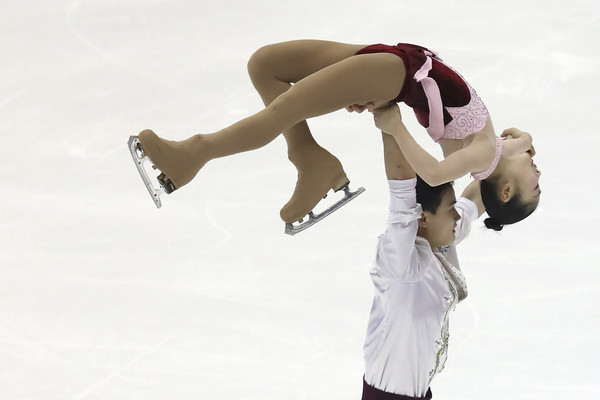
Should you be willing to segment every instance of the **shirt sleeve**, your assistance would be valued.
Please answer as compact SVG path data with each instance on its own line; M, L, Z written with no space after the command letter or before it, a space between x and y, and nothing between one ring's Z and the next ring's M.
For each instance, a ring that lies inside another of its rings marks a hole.
M390 205L387 230L379 238L376 258L372 273L393 279L405 280L409 270L418 267L418 260L415 243L418 227L418 220L422 212L421 205L416 203L416 178L401 181L393 180L388 181L390 190Z
M472 223L478 219L478 210L476 204L470 200L464 197L460 197L457 201L455 205L455 209L461 218L457 223L455 230L455 245L459 243L469 235L471 228Z

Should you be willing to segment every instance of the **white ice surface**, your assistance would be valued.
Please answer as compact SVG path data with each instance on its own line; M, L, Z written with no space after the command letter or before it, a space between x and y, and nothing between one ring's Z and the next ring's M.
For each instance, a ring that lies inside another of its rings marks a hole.
M358 43L416 42L433 48L468 78L490 108L497 130L514 126L533 132L543 193L540 207L527 221L496 234L475 226L471 237L459 250L471 294L452 316L450 355L445 371L432 383L435 399L600 399L600 270L597 156L600 79L600 4L597 0L545 1L318 1L92 0L82 1L4 0L0 20L0 175L0 400L50 399L359 399L363 369L362 344L373 292L368 273L377 236L384 227L387 203L380 139L369 114L349 115L343 111L309 121L318 140L340 157L354 186L366 186L367 192L333 216L295 237L285 236L278 212L293 190L296 172L288 161L282 137L261 150L209 163L191 185L165 198L162 210L154 208L125 148L128 137L147 127L168 138L181 139L199 132L212 132L263 107L247 76L246 61L263 44L298 38L316 38ZM405 108L406 123L428 150L440 154Z

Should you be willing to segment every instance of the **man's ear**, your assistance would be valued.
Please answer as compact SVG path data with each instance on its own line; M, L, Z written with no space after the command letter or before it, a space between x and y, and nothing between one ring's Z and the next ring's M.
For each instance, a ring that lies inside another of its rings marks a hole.
M421 216L418 221L418 224L419 228L428 228L427 213L422 211Z

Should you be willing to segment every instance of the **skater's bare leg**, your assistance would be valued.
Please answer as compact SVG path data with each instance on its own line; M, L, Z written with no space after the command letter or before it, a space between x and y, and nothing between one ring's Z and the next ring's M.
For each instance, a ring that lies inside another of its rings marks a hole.
M263 110L213 134L198 134L185 141L185 154L170 155L171 160L177 159L180 165L176 169L184 168L191 171L183 176L175 176L176 171L171 172L166 171L162 161L149 154L151 161L172 180L177 188L189 182L202 166L209 160L259 148L267 144L280 134L306 119L335 111L352 104L361 104L372 103L377 106L382 105L395 98L401 90L405 75L404 65L399 57L386 53L377 53L349 57L326 67L302 79L275 99ZM157 153L182 152L174 145L161 140L153 151ZM139 136L145 151L147 146Z
M248 71L252 82L266 106L300 80L328 66L354 55L364 46L317 40L299 40L265 46L254 53L248 63ZM331 189L338 190L349 182L341 164L337 158L316 143L305 120L283 132L288 148L288 157L298 170L298 178L295 189L290 199L280 211L281 218L286 222L296 221L304 217L321 199Z

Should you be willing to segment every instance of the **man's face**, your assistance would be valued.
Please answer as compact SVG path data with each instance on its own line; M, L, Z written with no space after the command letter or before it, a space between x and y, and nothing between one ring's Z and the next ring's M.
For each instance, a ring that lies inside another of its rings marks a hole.
M424 212L426 228L423 232L425 237L429 242L432 248L439 246L448 245L454 242L455 238L455 230L456 224L460 217L455 208L456 200L454 190L451 186L444 192L441 203L434 214L428 212Z

